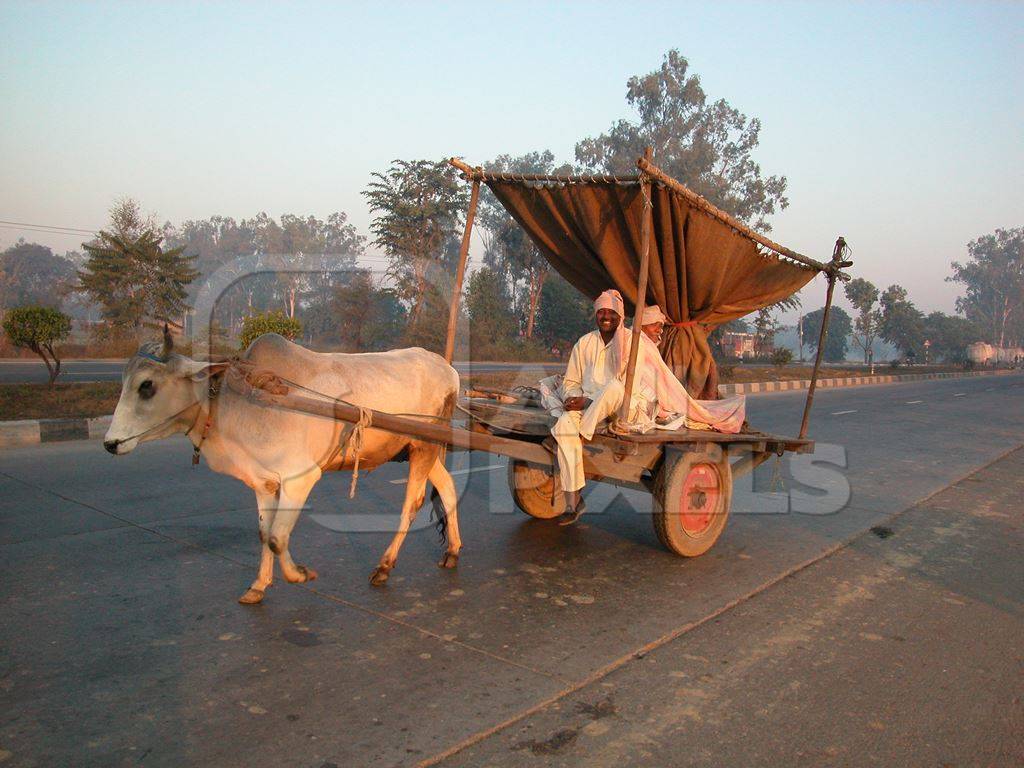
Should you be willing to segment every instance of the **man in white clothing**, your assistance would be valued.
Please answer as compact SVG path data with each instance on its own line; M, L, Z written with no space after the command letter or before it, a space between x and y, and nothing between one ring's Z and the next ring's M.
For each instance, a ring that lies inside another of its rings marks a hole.
M584 510L579 491L585 486L582 439L591 439L596 428L608 415L607 403L615 399L614 391L621 388L620 376L626 363L628 337L621 326L625 311L621 294L614 289L601 294L594 303L598 329L580 338L573 347L562 387L562 406L552 412L559 417L551 432L556 441L562 487L566 497L567 509L558 522L563 525L575 522Z
M562 405L551 412L559 417L551 432L556 441L561 481L567 507L559 521L562 526L574 523L586 510L579 493L585 484L582 440L590 441L599 426L616 415L625 396L624 383L630 335L622 325L624 309L621 297L616 290L603 292L595 302L598 330L583 336L573 348L562 390ZM744 416L744 402L742 396L724 401L701 402L693 400L664 363L657 346L667 319L657 305L645 307L641 322L642 338L627 418L619 427L643 433L658 427L674 429L684 425L693 428L715 428L728 432L738 432ZM655 421L659 416L666 420L665 424Z

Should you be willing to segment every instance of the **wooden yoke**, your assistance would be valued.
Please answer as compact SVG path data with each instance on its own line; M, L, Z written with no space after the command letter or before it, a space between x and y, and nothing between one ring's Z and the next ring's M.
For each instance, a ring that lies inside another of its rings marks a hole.
M459 259L451 299L444 357L447 363L451 364L453 357L459 306L472 230L480 191L480 179L473 180L464 233L461 243ZM466 166L453 157L450 162L453 166L465 172Z
M651 179L646 173L641 173L640 186L643 203L643 216L641 232L641 256L638 279L638 286L625 383L623 400L616 420L624 426L628 419L632 392L634 385L640 341L641 323L645 305L648 279L653 209L651 198ZM652 149L647 146L643 159L647 164L651 163Z

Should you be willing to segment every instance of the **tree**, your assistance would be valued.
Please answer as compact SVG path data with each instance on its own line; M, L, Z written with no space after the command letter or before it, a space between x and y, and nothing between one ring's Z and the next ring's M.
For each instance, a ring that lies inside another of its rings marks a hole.
M966 293L957 299L956 309L977 325L988 342L1000 347L1019 345L1024 339L1024 226L1008 230L998 229L993 233L979 238L968 244L968 261L964 263L952 262L953 275L946 281L962 283Z
M774 316L774 306L768 306L757 311L754 318L754 331L755 335L754 344L756 357L769 357L774 349L774 338L781 326Z
M247 270L217 299L216 318L226 328L234 330L244 316L277 306L290 316L302 315L307 334L322 336L336 330L330 314L334 289L346 281L364 252L366 239L348 221L345 212L333 212L325 220L314 216L282 215L279 222L265 212L237 222L229 217L214 216L207 219L186 221L179 228L166 223L164 231L169 246L185 246L185 253L194 257L197 270L206 277L221 269L233 269L238 257L249 257L244 263ZM296 258L302 256L303 270L290 268ZM311 257L320 265L314 272L308 269ZM250 272L254 259L257 268Z
M583 335L596 328L593 306L591 301L555 272L544 284L539 305L536 332L549 348L557 348L563 355L567 355L576 341Z
M20 240L0 254L0 309L26 305L60 307L66 294L74 284L76 276L75 267L69 259L53 254L52 250L45 246Z
M391 348L399 341L405 318L404 310L392 291L376 285L370 270L359 270L342 284L336 287L331 306L331 313L335 319L338 338L344 350L352 352L385 350Z
M924 340L923 329L924 315L909 301L907 290L898 285L892 285L883 292L880 297L881 311L881 321L879 327L879 336L895 346L908 358L915 358L922 349Z
M780 368L792 362L793 358L793 353L790 349L783 347L775 348L771 355L771 360L773 364Z
M491 267L485 266L472 273L467 283L465 305L470 324L469 329L472 348L472 355L476 358L492 356L496 350L508 345L517 335L517 322L511 308L511 302L506 285L499 273Z
M48 370L49 378L49 388L52 389L61 368L61 362L54 346L67 337L71 329L71 317L51 307L33 306L24 306L7 311L3 321L3 328L12 344L29 349L41 357Z
M830 310L827 334L823 353L823 357L826 362L840 362L845 359L848 348L848 342L847 337L852 333L853 325L850 316L840 307L832 306ZM821 328L824 311L823 307L808 314L804 317L805 333L810 346L816 349Z
M412 305L409 317L410 326L415 327L419 321L428 297L428 289L432 276L435 283L443 280L434 267L444 264L467 202L466 190L457 178L454 169L446 162L394 160L385 172L372 174L371 181L364 192L374 216L370 227L375 236L373 243L387 253L390 263L388 274L394 280L398 294Z
M91 299L102 306L101 316L115 334L138 331L146 317L167 320L180 316L186 308L187 287L198 274L191 265L192 259L184 255L182 247L165 250L161 247L163 238L151 220L143 219L137 202L125 199L111 209L110 229L101 231L95 241L83 245L88 254L84 268L78 272L79 284Z
M845 284L845 292L857 313L854 323L855 333L853 337L854 341L863 351L865 364L873 364L873 345L880 328L882 320L881 311L875 308L879 295L878 289L870 282L862 278L856 278Z
M292 341L302 333L302 325L300 321L291 317L287 317L282 311L270 311L246 317L243 322L240 338L240 349L245 350L254 340L267 333L276 333Z
M613 174L636 173L635 162L649 145L653 150L655 163L672 176L722 209L758 229L768 230L767 217L789 205L785 195L787 182L784 176L764 176L751 155L759 143L760 120L748 118L723 99L710 103L697 75L689 72L689 62L675 50L669 50L659 69L642 76L631 77L627 83L626 101L638 115L636 121L618 120L606 134L583 140L576 145L576 160L588 169Z
M552 271L551 265L526 233L493 196L485 187L478 217L485 235L484 263L496 269L509 282L513 311L518 310L517 294L522 293L524 300L518 313L523 317L524 336L529 339L533 337L540 298L545 282ZM516 158L503 154L486 165L487 170L495 172L554 174L568 174L572 169L568 164L556 167L554 155L549 151L533 152Z
M962 363L967 360L966 349L969 344L977 340L980 334L975 324L965 318L936 311L926 316L923 321L922 335L930 342L930 352L936 358L952 363Z

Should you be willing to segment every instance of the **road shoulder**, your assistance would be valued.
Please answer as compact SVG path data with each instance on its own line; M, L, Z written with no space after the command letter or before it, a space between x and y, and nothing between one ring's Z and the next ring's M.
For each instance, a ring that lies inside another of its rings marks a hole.
M1019 555L1024 541L1024 449L1019 449L853 540L849 545L713 619L539 710L435 763L447 765L826 765L1020 765L1024 760L1024 711L1020 683L1024 669L1024 563Z

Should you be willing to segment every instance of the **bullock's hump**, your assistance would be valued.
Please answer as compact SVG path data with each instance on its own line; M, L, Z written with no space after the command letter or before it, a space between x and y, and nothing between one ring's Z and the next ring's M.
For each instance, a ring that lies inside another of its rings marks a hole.
M250 360L254 362L288 356L299 350L307 351L302 347L275 333L266 333L253 340L242 355L243 359Z

